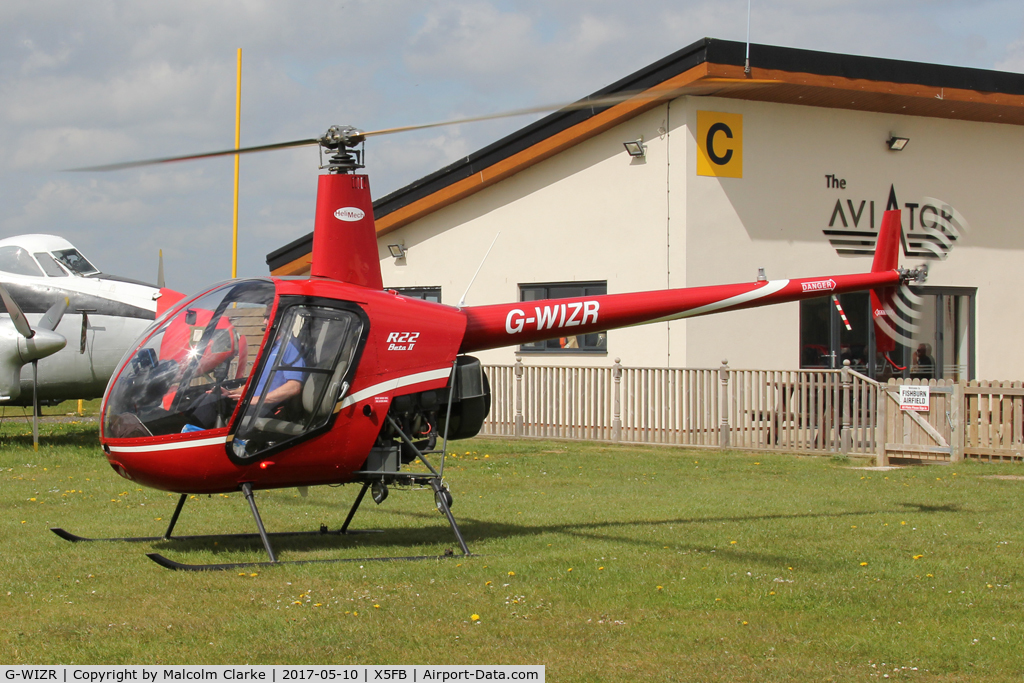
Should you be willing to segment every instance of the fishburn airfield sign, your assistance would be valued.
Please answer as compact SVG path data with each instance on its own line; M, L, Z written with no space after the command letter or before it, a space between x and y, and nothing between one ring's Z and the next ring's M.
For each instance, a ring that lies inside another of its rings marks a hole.
M930 393L928 385L908 385L904 384L899 386L899 402L901 410L928 412L930 407Z

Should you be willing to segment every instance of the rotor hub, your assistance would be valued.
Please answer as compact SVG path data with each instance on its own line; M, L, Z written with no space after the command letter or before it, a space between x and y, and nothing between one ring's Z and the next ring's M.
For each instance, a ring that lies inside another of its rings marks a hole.
M329 173L350 173L364 167L363 159L364 153L363 144L365 140L364 132L352 126L335 126L330 127L323 136L318 139L321 151L321 169L327 169ZM330 155L326 164L323 163L323 150L329 151Z

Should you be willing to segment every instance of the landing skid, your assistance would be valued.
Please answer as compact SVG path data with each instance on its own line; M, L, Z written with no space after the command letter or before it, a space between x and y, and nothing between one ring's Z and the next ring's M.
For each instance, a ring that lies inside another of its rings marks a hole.
M239 540L252 540L261 538L257 533L195 535L179 536L122 537L96 538L79 536L59 527L49 529L61 538L70 542L123 542L136 543L170 541L198 541L228 539ZM271 538L332 536L383 533L383 530L372 529L364 530L331 530L323 527L317 531L279 532L273 532L266 534Z
M371 558L339 558L329 559L263 562L250 562L215 564L190 564L175 562L158 553L148 553L146 556L161 566L171 570L188 571L221 571L245 568L269 567L285 565L322 564L362 562L371 562L441 560L455 556L452 550L448 549L444 555L436 556L377 557Z
M248 503L258 530L257 534L224 534L173 536L172 533L188 495L181 494L164 536L108 538L91 538L76 535L62 528L50 528L53 532L61 538L71 542L137 542L190 541L220 539L260 539L268 555L269 561L214 564L189 564L173 561L158 553L148 553L147 557L163 567L174 570L199 571L221 571L241 568L266 567L284 564L301 564L384 561L436 560L454 556L454 552L450 549L440 556L379 557L369 558L348 558L292 561L282 562L276 558L270 539L334 535L351 535L361 533L380 533L379 530L350 530L349 526L366 493L375 480L382 478L380 474L365 472L356 475L372 475L359 478L363 484L341 528L333 532L323 525L318 531L268 533L263 524L250 482L242 484L241 489ZM464 556L469 556L470 552L450 510L451 496L447 488L442 484L441 475L427 462L422 453L417 450L417 455L431 471L431 475L405 475L397 473L389 473L385 476L392 481L404 481L410 483L428 484L434 490L436 507L447 519L455 535ZM415 449L408 437L399 430L404 440Z

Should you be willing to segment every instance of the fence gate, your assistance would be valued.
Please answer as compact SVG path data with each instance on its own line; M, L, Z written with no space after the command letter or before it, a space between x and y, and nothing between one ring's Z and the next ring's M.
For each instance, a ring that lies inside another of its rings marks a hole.
M890 458L911 459L922 461L956 462L962 458L962 431L956 427L960 424L959 409L960 405L959 386L948 380L891 379L883 388L885 398L883 415L884 423L883 431L886 456ZM904 384L929 387L929 411L900 410L899 386Z

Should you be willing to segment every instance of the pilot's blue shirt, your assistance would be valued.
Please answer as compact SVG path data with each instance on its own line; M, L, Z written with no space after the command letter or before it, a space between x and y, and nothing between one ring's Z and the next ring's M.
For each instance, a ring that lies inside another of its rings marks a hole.
M301 354L294 343L287 343L281 365L274 374L267 391L273 391L292 379L303 383L306 373L295 368L304 368L305 364ZM258 396L263 395L269 373L274 369L281 343L279 338L270 351L265 367L265 371L258 383L254 394Z

